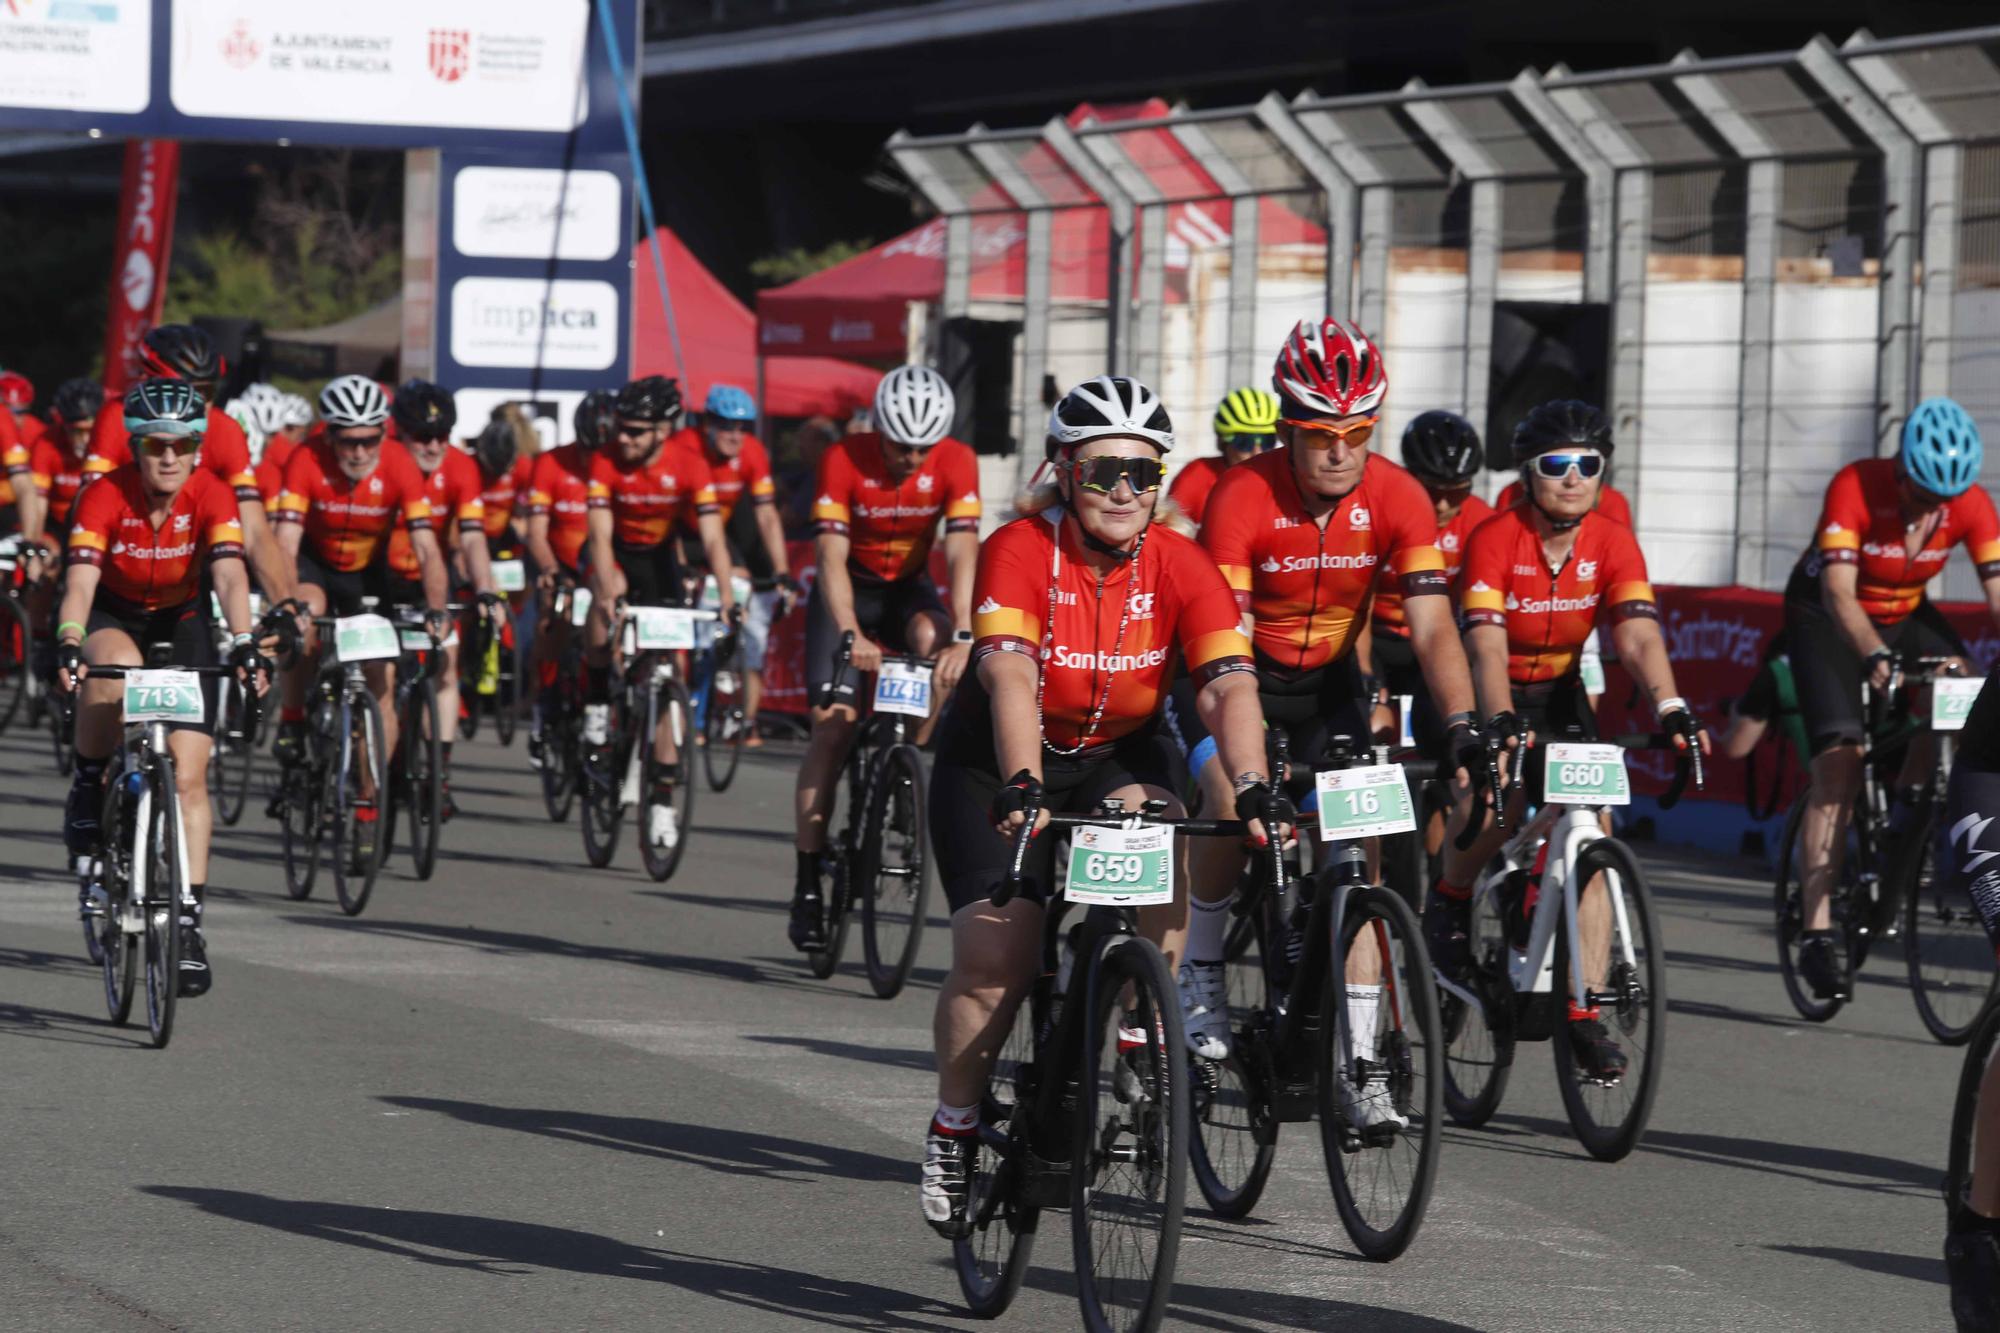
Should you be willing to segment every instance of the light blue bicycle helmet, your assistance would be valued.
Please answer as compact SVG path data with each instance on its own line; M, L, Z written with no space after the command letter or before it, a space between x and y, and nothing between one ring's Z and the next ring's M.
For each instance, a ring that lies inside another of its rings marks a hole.
M738 387L726 384L718 384L711 387L706 397L703 410L709 420L754 423L757 415L755 403L750 394Z
M1915 484L1940 497L1952 498L1968 490L1978 479L1983 461L1983 448L1978 428L1970 415L1952 399L1937 396L1919 404L1906 421L1902 436L1900 459L1903 470Z

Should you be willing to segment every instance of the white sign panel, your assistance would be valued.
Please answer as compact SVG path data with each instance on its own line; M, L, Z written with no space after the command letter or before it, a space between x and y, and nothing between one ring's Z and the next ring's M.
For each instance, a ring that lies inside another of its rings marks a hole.
M184 114L219 118L426 126L524 132L569 132L581 122L587 106L584 68L588 0L340 0L332 4L277 0L175 0L170 86L173 103ZM140 8L145 0L118 0Z
M613 366L617 356L620 330L620 303L617 289L606 281L521 278L468 277L458 280L452 290L451 356L461 365L572 370L602 370Z
M618 177L606 171L476 166L459 170L454 181L454 241L457 251L467 256L604 261L620 254L622 194Z
M454 396L460 418L455 433L460 440L474 440L490 419L493 411L504 403L518 403L527 411L540 439L539 451L545 451L572 440L575 410L584 396L581 391L508 389L470 387L457 390Z
M144 111L151 100L151 0L0 0L0 105L38 109L130 114Z

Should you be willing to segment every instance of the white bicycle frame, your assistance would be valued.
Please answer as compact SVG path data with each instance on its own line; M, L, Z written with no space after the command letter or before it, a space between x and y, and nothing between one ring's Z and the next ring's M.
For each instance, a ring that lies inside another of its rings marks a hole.
M142 935L145 927L145 906L150 868L148 842L153 787L149 783L141 790L136 807L127 902L107 905L117 911L120 930L127 935ZM156 755L167 755L167 726L162 720L128 726L125 749L127 759L108 780L121 781L126 774L140 769L130 761L135 751L149 751ZM180 804L175 799L176 850L181 891L178 908L191 911L193 904L188 870L185 826Z
M620 789L620 806L637 806L640 801L644 756L657 742L661 687L664 682L678 676L672 649L638 649L636 645L636 618L631 607L623 612L614 636L623 658L628 660L642 651L655 656L649 673L640 683L646 694L646 722L642 733L635 741ZM684 753L689 740L688 731L692 719L678 718L673 738L677 753ZM713 612L690 609L686 612L696 624L718 621L719 617Z

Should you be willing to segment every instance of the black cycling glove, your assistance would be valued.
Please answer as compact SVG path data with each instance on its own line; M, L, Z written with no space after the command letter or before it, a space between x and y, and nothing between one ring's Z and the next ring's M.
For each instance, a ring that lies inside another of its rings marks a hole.
M1031 802L1039 806L1043 793L1043 784L1024 768L1018 772L994 796L990 812L995 825L1003 824L1013 814L1023 812Z

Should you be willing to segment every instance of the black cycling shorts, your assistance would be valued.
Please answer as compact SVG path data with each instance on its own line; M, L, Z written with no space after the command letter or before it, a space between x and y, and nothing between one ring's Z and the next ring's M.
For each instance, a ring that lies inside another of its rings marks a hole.
M2000 958L2000 684L2000 676L1989 676L1973 707L1961 736L1948 788L1945 815L1935 833L1938 868L1944 881L1969 895Z
M990 701L970 673L954 695L942 725L930 783L928 814L932 847L951 912L986 900L1003 882L1012 864L1012 842L992 827L991 802L1010 775L1000 775L994 749ZM1156 728L1147 727L1087 756L1069 757L1043 752L1044 803L1052 812L1088 814L1110 793L1131 785L1149 785L1170 796L1184 790L1185 772L1172 742ZM1046 831L1032 842L1024 869L1028 877L1016 896L1045 904L1057 877L1052 852L1058 839Z
M943 603L931 578L923 573L892 583L868 577L850 565L848 570L856 622L862 633L891 652L910 652L905 632L910 621L918 614L930 611L945 616ZM807 603L805 658L808 704L818 708L822 690L835 678L835 659L842 633L826 604L817 579ZM834 691L834 703L853 705L856 696L857 672L844 672Z
M617 561L625 576L627 587L626 600L632 606L679 607L687 604L680 563L671 540L665 540L654 546L613 545Z
M1260 703L1267 729L1284 731L1295 784L1301 776L1308 777L1321 759L1332 736L1348 736L1359 746L1371 744L1358 664L1352 654L1307 672L1287 674L1260 651L1255 655ZM1196 775L1214 749L1209 732L1194 706L1198 690L1185 674L1172 686L1165 714L1170 733Z
M87 636L109 628L122 631L136 642L144 660L153 644L171 644L170 666L179 667L214 667L221 664L208 612L209 598L206 591L181 606L150 611L100 591L95 595L85 626ZM219 677L203 677L204 719L200 724L168 723L169 731L193 731L212 736L213 722L219 707Z
M1861 703L1865 666L1821 601L1819 581L1798 569L1785 591L1785 631L1791 642L1790 658L1805 729L1814 756L1836 743L1860 744L1866 735ZM1875 625L1883 640L1906 666L1923 656L1971 656L1959 635L1926 595L1911 614L1893 625Z
M387 565L379 560L360 570L350 571L333 570L321 563L309 548L302 546L297 557L297 583L302 586L309 584L321 588L325 595L328 615L338 617L357 615L363 612L362 598L369 595L386 601L390 582Z
M1411 640L1407 637L1378 631L1373 640L1376 673L1391 696L1408 696L1411 700L1411 732L1418 752L1427 759L1441 762L1446 756L1447 735L1443 719L1431 697Z
M1511 686L1514 708L1537 740L1519 777L1531 800L1539 803L1543 787L1543 772L1547 745L1553 742L1593 742L1599 738L1599 730L1579 673L1573 673L1553 681Z

